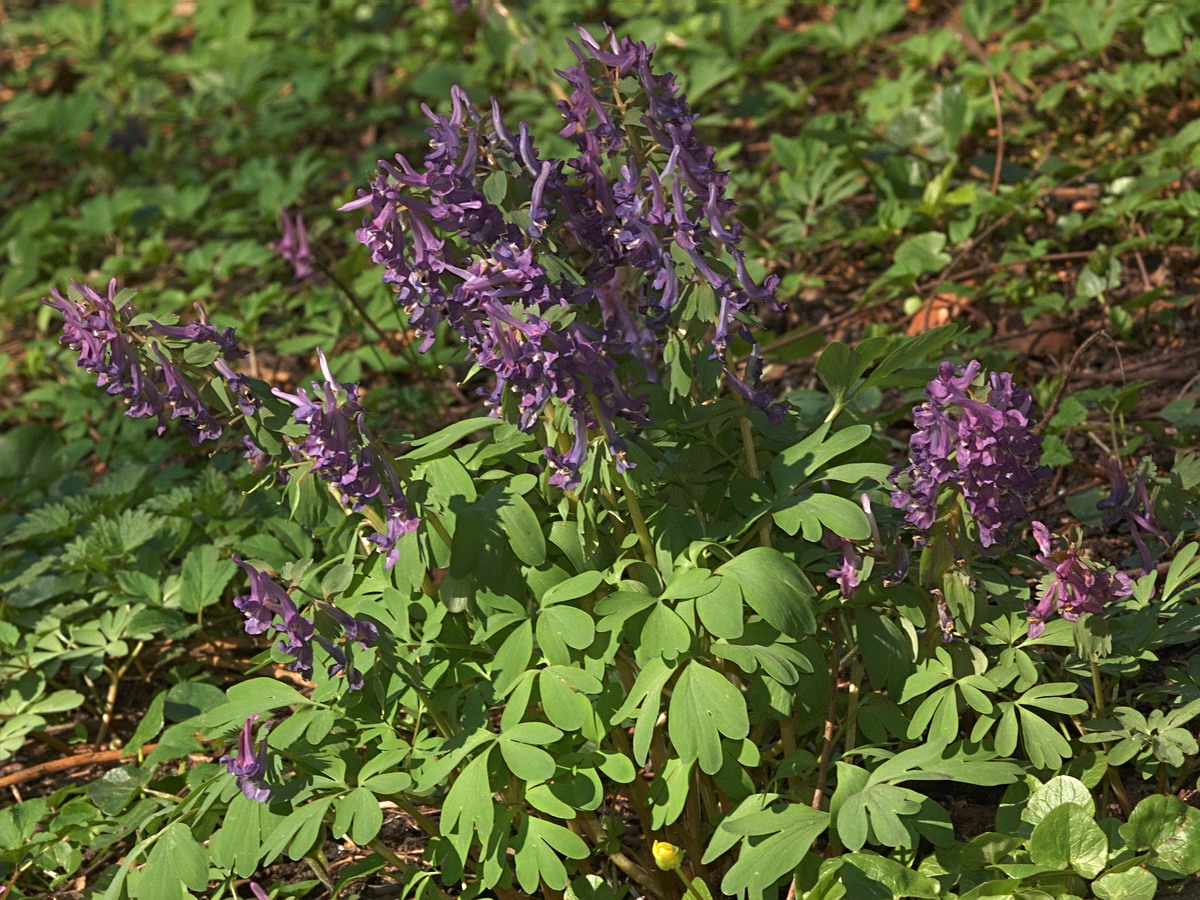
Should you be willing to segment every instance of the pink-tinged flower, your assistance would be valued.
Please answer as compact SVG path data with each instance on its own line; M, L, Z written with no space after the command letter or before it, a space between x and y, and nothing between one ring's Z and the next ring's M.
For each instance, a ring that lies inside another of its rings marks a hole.
M851 598L860 584L860 573L864 560L863 556L856 547L853 541L838 537L837 541L840 546L842 557L840 565L825 572L827 576L836 580L839 586L842 596L847 599Z
M269 896L257 882L251 881L249 883L249 887L256 900L269 900Z
M1052 535L1042 522L1033 522L1033 534L1041 552L1035 558L1050 570L1050 575L1044 577L1040 585L1041 593L1037 604L1025 604L1029 617L1028 633L1031 638L1037 638L1044 630L1044 623L1056 610L1067 621L1077 621L1084 613L1103 614L1110 600L1131 595L1133 588L1132 580L1123 572L1110 572L1079 556L1075 545Z
M294 219L289 218L286 208L281 207L280 211L283 233L282 238L273 245L276 250L293 268L295 280L299 281L311 276L315 270L312 264L312 257L302 213L297 212Z
M218 762L227 766L229 773L236 776L238 786L248 799L264 802L269 798L270 790L264 779L266 768L266 741L265 736L256 748L253 739L253 725L259 716L255 714L247 719L239 735L236 754L222 756Z

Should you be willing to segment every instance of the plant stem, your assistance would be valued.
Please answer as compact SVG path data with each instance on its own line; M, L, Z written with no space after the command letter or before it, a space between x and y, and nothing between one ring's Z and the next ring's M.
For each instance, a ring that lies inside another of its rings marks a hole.
M817 781L812 800L812 808L820 810L823 803L825 786L827 782L828 772L833 753L837 711L838 676L840 669L839 631L836 615L830 620L830 632L832 636L830 655L830 681L827 712L824 728L824 741L818 769Z
M685 888L685 896L690 896L698 900L705 900L696 891L692 884L690 879L685 875L680 868L676 868L675 871Z
M368 842L367 846L386 860L393 866L400 870L404 878L408 878L420 871L402 860L377 837ZM434 887L438 900L452 900L449 896L434 884Z
M1101 675L1096 660L1092 659L1090 663L1091 673L1095 700L1094 703L1097 717L1103 717L1106 712L1106 703L1104 690Z
M744 412L739 418L739 423L742 441L747 461L747 471L750 477L756 480L760 478L760 471L758 467L752 430L748 416ZM759 527L760 538L762 546L769 548L773 546L770 531L770 517L764 517Z
M624 472L617 472L616 478L622 489L631 518L639 539L645 561L657 572L659 567L653 541L648 531L646 523L639 501Z

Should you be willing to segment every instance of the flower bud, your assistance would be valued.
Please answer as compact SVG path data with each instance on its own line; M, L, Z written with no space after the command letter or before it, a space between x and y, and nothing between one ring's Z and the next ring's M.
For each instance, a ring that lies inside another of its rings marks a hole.
M668 871L676 869L681 865L685 852L682 848L667 842L655 840L652 846L652 854L656 864L661 870Z

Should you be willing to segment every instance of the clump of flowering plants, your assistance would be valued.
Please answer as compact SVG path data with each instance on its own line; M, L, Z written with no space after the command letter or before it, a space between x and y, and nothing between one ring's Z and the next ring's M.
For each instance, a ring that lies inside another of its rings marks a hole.
M260 676L229 688L226 702L164 732L150 758L154 763L204 750L196 731L230 749L192 772L172 825L149 832L111 879L108 896L164 897L249 877L284 856L309 859L332 888L321 839L348 837L419 896L769 896L790 884L816 898L834 877L888 885L899 876L866 846L912 854L921 842L954 843L946 810L908 785L935 779L989 785L1019 782L1018 740L1038 768L1052 768L1072 754L1058 720L1087 710L1073 675L1046 682L1041 648L1064 644L1056 612L1085 624L1128 598L1133 584L1059 548L1039 522L1029 580L1053 570L1037 601L998 555L1021 546L1029 508L1043 479L1030 397L1006 375L944 364L931 381L924 364L955 332L827 347L817 367L829 401L803 413L778 403L763 383L751 330L756 312L775 303L775 277L757 277L721 171L673 77L654 71L650 46L582 31L560 109L572 157L547 157L524 124L512 128L496 105L481 111L457 88L445 113L428 110L430 151L419 163L398 155L344 209L362 213L358 233L424 347L443 337L460 342L469 362L488 376L484 415L399 444L384 439L358 385L341 382L324 354L310 389L272 390L239 374L234 333L143 319L111 287L107 297L83 287L49 301L67 320L64 341L133 416L180 420L195 440L217 439L227 424L245 426L245 453L267 489L282 491L293 519L321 541L321 553L274 566L230 548L249 585L230 605L288 680ZM908 465L894 473L865 402L874 390L929 383L916 411ZM401 810L426 839L420 867L398 858L384 828L383 806ZM296 266L304 225L289 222L280 250Z

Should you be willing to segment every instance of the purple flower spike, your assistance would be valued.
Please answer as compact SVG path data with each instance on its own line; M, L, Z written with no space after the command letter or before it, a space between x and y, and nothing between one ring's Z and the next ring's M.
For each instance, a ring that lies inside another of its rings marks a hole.
M312 382L312 397L301 388L294 395L274 388L275 395L296 406L295 421L308 427L308 433L296 449L313 461L313 471L338 489L342 502L355 512L361 512L377 499L382 501L387 514L385 532L371 535L368 539L386 553L388 568L398 560L397 541L404 534L415 529L419 523L410 510L392 462L384 455L376 453L365 422L366 411L359 401L359 389L355 384L342 385L333 378L325 355L318 349L320 365L325 379L323 383Z
M910 466L891 475L890 481L899 488L892 496L892 507L904 510L907 523L920 531L930 530L937 515L937 504L942 485L952 484L962 496L979 529L979 539L984 548L997 543L1006 529L1027 515L1027 505L1050 472L1039 464L1042 439L1031 430L1032 395L1013 386L1010 374L992 372L983 388L973 385L981 365L973 361L961 370L946 362L926 388L927 401L912 411L916 430L910 440Z
M299 281L310 277L314 272L307 234L302 214L298 212L294 219L290 218L285 208L281 207L280 211L283 233L282 237L274 246L279 255L292 266L295 280Z
M253 740L252 726L259 716L255 714L247 719L239 735L236 755L226 755L219 758L220 763L226 765L229 773L236 776L237 784L247 799L264 802L269 798L270 790L264 779L266 768L266 740L264 736L256 749Z
M61 313L64 319L61 343L80 354L77 365L97 375L97 384L111 395L124 397L129 417L158 419L157 434L164 434L169 420L176 420L193 445L220 437L223 427L206 406L193 379L174 363L170 349L180 344L215 343L220 351L212 366L226 380L244 415L252 415L261 406L244 377L235 372L230 365L248 354L239 348L232 328L220 330L206 322L201 309L200 320L183 326L167 326L152 320L149 325L134 325L135 310L128 301L117 308L116 280L112 280L106 297L87 286L73 282L67 299L55 290L42 302Z
M1077 621L1084 613L1103 614L1109 601L1131 595L1133 588L1132 580L1123 572L1108 572L1080 557L1076 547L1051 534L1042 522L1033 522L1033 530L1040 552L1035 558L1050 570L1051 574L1042 580L1042 592L1036 604L1026 604L1029 636L1034 639L1043 633L1046 620L1057 610L1063 618L1069 621Z

